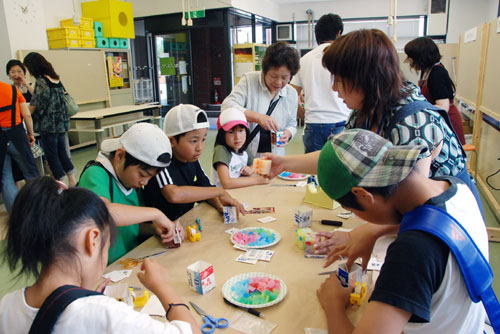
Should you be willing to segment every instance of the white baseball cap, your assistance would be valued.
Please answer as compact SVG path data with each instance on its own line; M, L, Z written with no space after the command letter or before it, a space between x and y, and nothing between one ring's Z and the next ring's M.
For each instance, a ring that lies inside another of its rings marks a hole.
M204 110L201 109L196 106L188 104L179 104L168 111L164 119L163 130L168 137L174 136L198 129L209 128L208 118Z
M238 125L242 125L248 128L248 123L244 114L241 110L234 108L228 108L221 112L217 124L217 128L220 129L221 127L226 131L231 130L234 126Z
M172 151L169 139L161 129L156 125L142 122L133 125L118 138L108 139L104 140L101 145L101 151L108 153L113 152L120 148L124 148L126 152L138 160L153 167L168 167L172 156Z

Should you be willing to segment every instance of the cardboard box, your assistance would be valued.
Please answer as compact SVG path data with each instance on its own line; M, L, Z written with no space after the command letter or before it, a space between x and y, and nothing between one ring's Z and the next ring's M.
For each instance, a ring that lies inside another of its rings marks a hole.
M134 307L133 299L132 298L128 284L124 283L113 285L109 285L105 288L104 292L104 295L114 298L119 301L125 302L128 306L133 307Z
M338 266L337 275L343 287L347 287L348 286L354 289L356 282L363 283L364 277L362 267L358 264L354 263L351 268L351 272L347 272L346 263L343 263Z
M236 207L232 206L223 206L223 216L224 224L236 224L237 222L237 211Z
M190 285L191 289L201 294L205 294L214 288L216 284L215 279L214 273L212 265L204 261L201 260L194 263L187 267L188 284Z
M299 206L295 211L295 213L294 218L298 228L307 228L312 226L312 221L313 209L310 208L306 206Z

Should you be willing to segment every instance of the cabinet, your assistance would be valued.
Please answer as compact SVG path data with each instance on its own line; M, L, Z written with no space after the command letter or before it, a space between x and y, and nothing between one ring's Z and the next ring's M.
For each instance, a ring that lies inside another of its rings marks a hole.
M132 72L131 59L130 50L126 49L121 50L115 49L103 49L105 60L111 106L132 105L135 103L134 96L134 91L131 84Z
M262 60L267 49L267 45L263 44L251 43L246 43L244 44L235 44L233 48L234 58L234 73L235 85L239 82L240 77L245 73L253 71L257 71L261 70Z

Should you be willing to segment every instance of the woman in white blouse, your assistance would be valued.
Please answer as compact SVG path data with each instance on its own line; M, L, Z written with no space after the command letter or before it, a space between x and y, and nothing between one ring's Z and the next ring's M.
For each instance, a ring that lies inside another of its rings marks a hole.
M265 152L272 152L281 155L285 154L284 147L296 133L296 118L298 99L296 91L288 84L292 78L299 70L300 59L297 51L284 42L279 42L272 45L267 49L262 62L262 70L244 74L229 96L224 99L221 108L222 112L229 108L235 108L244 112L249 124L250 136L255 133L254 137L248 147L251 153L255 156ZM272 145L270 131L283 131L281 138L283 145L279 147Z

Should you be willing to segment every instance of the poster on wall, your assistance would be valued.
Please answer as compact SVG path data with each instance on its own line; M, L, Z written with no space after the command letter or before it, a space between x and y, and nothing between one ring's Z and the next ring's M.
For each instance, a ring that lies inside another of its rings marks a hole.
M123 72L123 66L121 57L115 56L107 56L108 73L109 81L109 86L112 87L123 87L124 85Z
M176 75L175 61L175 57L163 57L159 59L160 63L160 74L163 75L170 75L168 76Z

